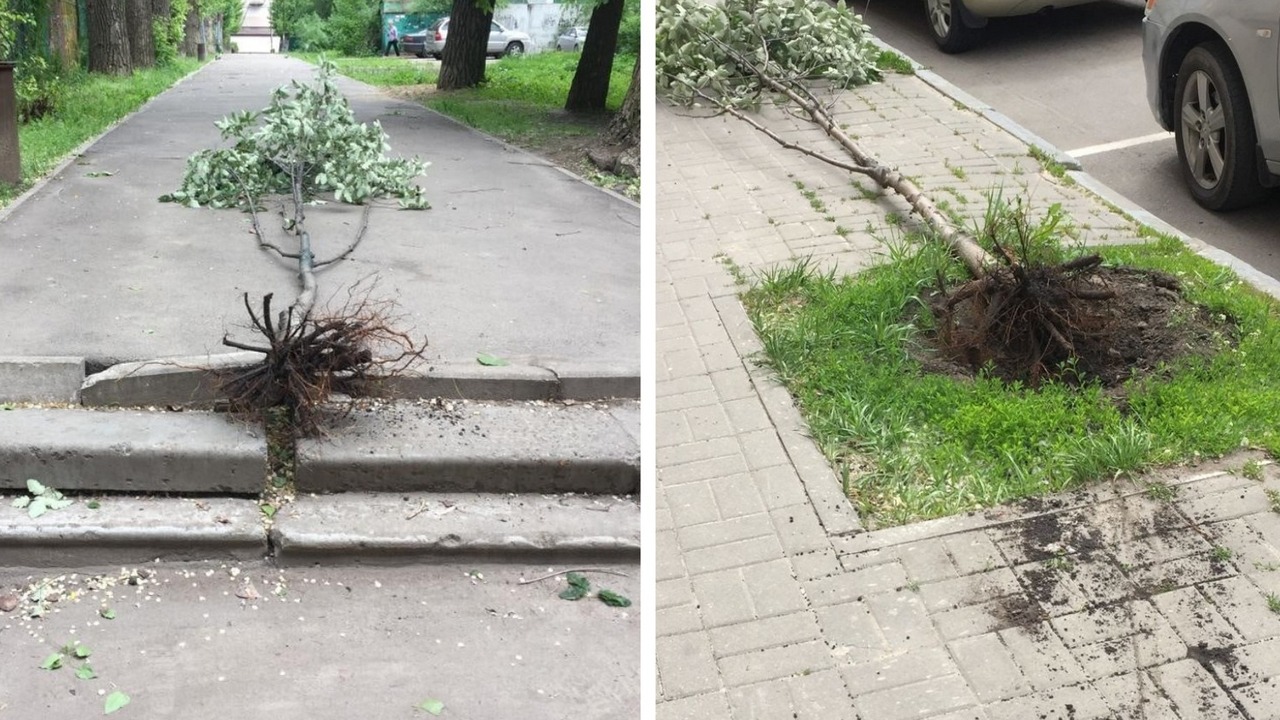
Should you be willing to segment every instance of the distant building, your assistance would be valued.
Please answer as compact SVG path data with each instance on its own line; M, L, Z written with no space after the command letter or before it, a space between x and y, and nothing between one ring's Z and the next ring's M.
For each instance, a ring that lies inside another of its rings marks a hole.
M244 17L240 30L231 39L236 45L238 52L261 53L278 52L280 45L280 38L274 34L270 21L270 8L271 0L245 0L245 10Z

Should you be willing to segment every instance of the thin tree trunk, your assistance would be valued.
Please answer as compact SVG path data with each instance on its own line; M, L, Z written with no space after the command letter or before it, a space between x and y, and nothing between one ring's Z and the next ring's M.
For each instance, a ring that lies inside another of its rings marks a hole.
M184 34L181 45L182 54L191 57L197 56L197 48L199 41L201 26L197 7L192 4L189 8L184 27Z
M153 17L150 0L126 0L130 55L133 68L138 69L151 67L155 66L155 50L152 26Z
M707 41L718 45L741 70L757 77L765 87L784 96L841 147L853 163L844 162L783 138L736 108L706 94L695 88L690 88L703 100L742 120L785 147L793 149L837 167L866 175L883 187L898 193L926 223L936 231L940 240L964 263L974 278L983 278L996 260L981 247L973 237L951 221L911 179L866 153L836 122L827 110L800 81L780 79L771 75L748 58L717 39L707 36Z
M448 90L475 87L485 79L485 63L488 39L493 13L481 11L474 0L454 0L437 86L441 90Z
M623 12L624 0L609 0L593 9L587 36L567 98L565 108L569 111L600 111L605 109L618 34Z
M131 71L129 44L125 25L126 11L126 0L87 0L87 8L90 46L89 51L89 71L113 74L127 74Z

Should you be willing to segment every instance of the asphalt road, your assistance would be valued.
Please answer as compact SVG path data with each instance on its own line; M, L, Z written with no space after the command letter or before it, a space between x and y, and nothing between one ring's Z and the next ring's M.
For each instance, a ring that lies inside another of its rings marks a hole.
M1280 191L1258 206L1228 213L1212 213L1197 206L1184 188L1173 139L1157 125L1148 107L1141 55L1143 3L1139 0L1113 0L1061 10L1046 15L990 21L983 44L963 55L949 56L937 50L930 36L921 0L854 0L852 7L861 14L878 37L1078 159L1087 172L1182 231L1238 257L1273 277L1280 277Z

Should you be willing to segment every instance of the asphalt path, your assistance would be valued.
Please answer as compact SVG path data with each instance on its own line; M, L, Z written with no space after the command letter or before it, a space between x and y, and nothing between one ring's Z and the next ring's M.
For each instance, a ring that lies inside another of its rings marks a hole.
M256 247L246 215L235 210L188 209L156 200L179 186L190 154L220 144L214 121L233 111L265 107L274 88L313 76L314 67L280 55L229 55L207 65L102 137L25 201L0 215L0 355L85 357L96 364L221 352L224 332L253 343L241 297L275 293L277 310L297 294L296 268ZM589 185L539 158L491 139L415 103L395 99L370 86L343 77L337 82L360 121L380 121L395 155L416 156L432 163L421 181L433 209L422 212L396 210L395 203L376 203L364 241L347 259L317 272L320 305L335 309L367 292L371 301L396 301L397 327L428 341L427 361L474 362L478 353L491 353L523 365L562 360L603 367L638 363L640 347L640 211L634 204ZM334 255L350 241L361 214L355 208L330 204L308 208L307 220L319 258ZM273 242L291 243L269 212L263 221Z
M1061 149L1078 157L1085 171L1185 233L1236 256L1272 277L1280 277L1280 192L1255 207L1217 214L1195 205L1181 179L1174 141L1154 120L1148 106L1141 53L1143 4L1140 0L1114 0L1060 10L1038 16L992 20L981 45L962 55L944 55L932 42L921 1L855 0L853 5L878 37Z

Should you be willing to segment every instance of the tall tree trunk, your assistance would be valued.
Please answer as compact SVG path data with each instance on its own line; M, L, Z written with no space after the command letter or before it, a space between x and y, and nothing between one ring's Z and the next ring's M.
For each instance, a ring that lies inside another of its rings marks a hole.
M189 8L185 23L184 34L181 46L182 54L194 58L197 54L197 47L199 42L201 26L198 9L193 2Z
M624 0L609 0L593 9L586 39L564 108L569 111L600 111L605 109L618 33L623 12Z
M78 18L75 0L51 0L50 4L49 27L51 52L57 59L62 69L66 70L76 67L79 61L78 32Z
M477 0L453 0L453 4L442 62L437 84L438 90L447 90L474 87L481 83L485 76L485 63L488 38L493 15L492 10L486 12L477 7Z
M626 147L635 147L639 145L641 136L640 125L641 115L640 100L641 92L640 69L640 57L637 55L630 84L621 107L611 122L608 131L609 141L614 144Z
M89 32L89 71L116 74L127 74L131 71L129 43L126 28L126 0L87 0L87 9Z
M153 17L150 0L126 0L130 55L133 68L138 69L151 67L155 66L155 50L152 26Z

